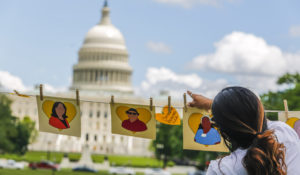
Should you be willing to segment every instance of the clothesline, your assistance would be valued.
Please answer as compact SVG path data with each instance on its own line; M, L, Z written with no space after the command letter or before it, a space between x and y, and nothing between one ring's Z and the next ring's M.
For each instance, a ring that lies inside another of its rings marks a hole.
M17 96L25 98L30 97L34 97L38 95L24 94L19 94L11 92L0 91L0 94L4 94L17 95ZM84 100L80 99L80 102L91 102L96 103L109 104L112 102L108 101L94 100ZM268 113L272 113L285 112L282 110L269 110L265 109L264 111ZM180 109L184 109L184 106L172 106L173 108ZM156 107L160 107L162 108L166 106L167 105L153 105ZM133 103L131 104L137 105L139 104L135 104Z

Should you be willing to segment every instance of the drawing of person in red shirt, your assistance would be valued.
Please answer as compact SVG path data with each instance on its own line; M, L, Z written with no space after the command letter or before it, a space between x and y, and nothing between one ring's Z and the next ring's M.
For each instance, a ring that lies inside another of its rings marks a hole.
M122 123L122 127L128 130L135 132L139 132L147 130L147 128L146 124L138 119L139 114L136 109L132 108L131 108L127 110L126 113L127 114L129 119L123 121Z
M61 102L55 102L53 105L52 110L52 112L51 116L49 120L49 124L54 127L60 129L65 129L70 128L68 121L65 119L67 118L66 113L66 109L67 111L65 104Z

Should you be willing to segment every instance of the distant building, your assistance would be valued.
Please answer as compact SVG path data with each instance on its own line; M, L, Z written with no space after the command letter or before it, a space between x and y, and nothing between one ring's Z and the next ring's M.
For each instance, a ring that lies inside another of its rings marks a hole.
M110 10L105 2L102 12L102 17L99 23L88 31L82 46L79 51L78 56L78 63L73 66L73 83L70 90L80 89L80 98L91 101L108 101L112 93L123 102L144 103L143 99L134 96L131 80L132 69L128 63L128 54L123 35L116 27L112 25L109 14ZM154 154L148 150L151 140L145 139L111 134L111 123L110 108L109 104L90 102L81 102L82 137L80 138L41 132L40 132L37 141L29 146L30 150L46 150L66 152L81 152L84 145L88 144L93 153L106 154L123 154L130 155L149 156ZM13 114L20 117L29 116L38 124L37 106L34 98L28 98L12 97L14 101L12 105ZM48 94L50 96L75 97L74 92L71 91L66 93Z

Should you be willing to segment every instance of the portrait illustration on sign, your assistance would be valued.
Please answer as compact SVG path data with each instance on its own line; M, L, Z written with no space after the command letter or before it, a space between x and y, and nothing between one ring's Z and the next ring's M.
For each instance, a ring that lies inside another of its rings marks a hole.
M152 110L150 110L149 106L139 105L127 104L117 103L113 103L115 104L111 104L111 114L112 120L111 124L112 128L112 133L117 134L127 135L131 136L155 139L156 135L155 109L154 106Z
M196 134L194 138L194 141L200 144L207 145L215 145L220 143L221 142L221 138L219 133L216 129L216 127L212 124L209 116L204 115L201 119L201 121L197 130ZM192 117L191 115L190 120Z
M135 108L131 108L127 110L126 113L128 117L128 119L127 120L123 120L122 125L122 127L128 130L135 132L139 132L147 130L147 126L146 125L143 121L139 120L139 113Z
M38 95L37 99L39 119L39 130L41 131L74 136L80 136L81 134L80 107L76 104L76 100L74 99L70 99L51 97L44 97L42 101Z
M50 118L49 120L49 124L54 127L60 129L65 129L70 128L70 126L68 120L65 120L68 118L66 114L67 109L65 104L61 102L55 102L53 105L52 109L52 113Z
M187 110L183 112L183 145L184 149L197 150L209 151L224 152L228 152L228 150L224 143L224 139L221 136L217 128L212 120L212 115L207 111L202 110L195 108L187 108Z

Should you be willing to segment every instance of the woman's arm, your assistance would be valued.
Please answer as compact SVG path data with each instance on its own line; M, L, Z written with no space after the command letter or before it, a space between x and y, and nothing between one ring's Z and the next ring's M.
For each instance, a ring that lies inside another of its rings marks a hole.
M188 95L190 95L190 97L194 100L188 104L191 107L195 107L206 110L210 110L211 108L211 107L213 100L198 94L194 94L190 91L187 91Z

